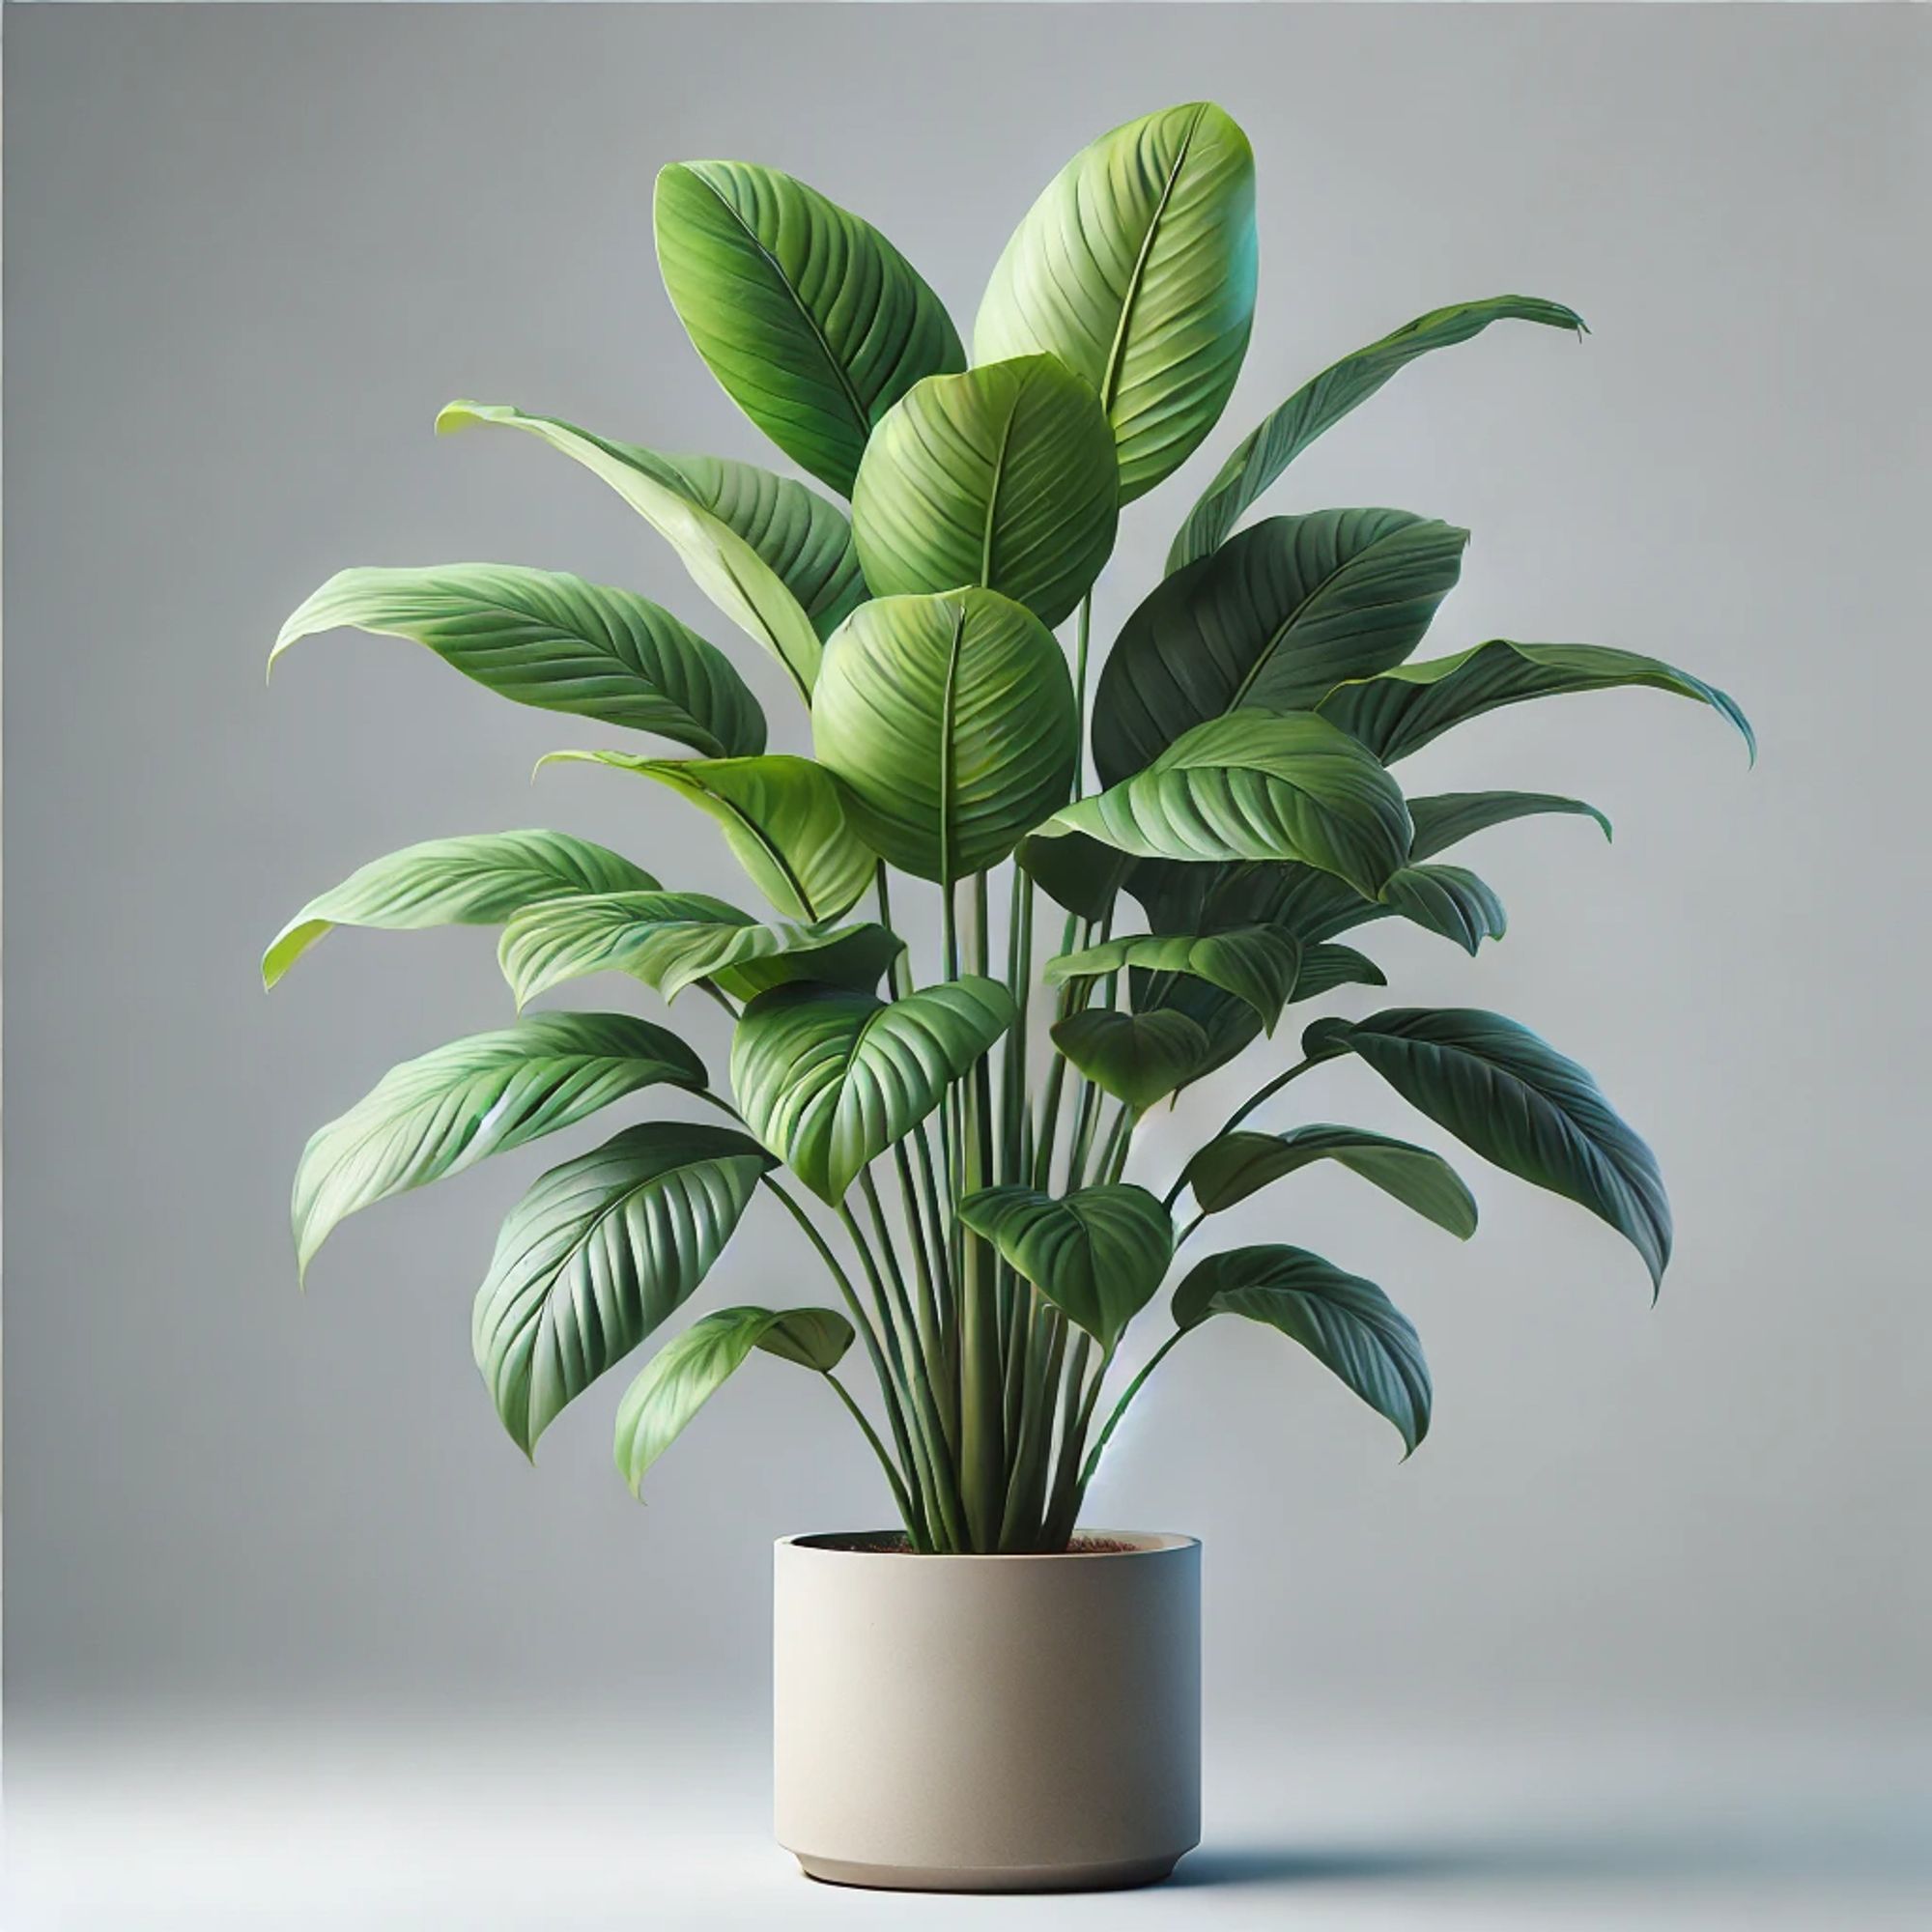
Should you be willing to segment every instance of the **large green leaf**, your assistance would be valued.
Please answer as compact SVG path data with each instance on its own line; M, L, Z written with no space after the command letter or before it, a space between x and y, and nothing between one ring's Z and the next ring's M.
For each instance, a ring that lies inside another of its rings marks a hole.
M1448 306L1425 315L1324 370L1273 412L1236 447L1193 508L1171 548L1166 566L1170 574L1217 549L1245 511L1321 433L1375 394L1400 368L1427 352L1469 340L1494 321L1513 319L1583 331L1582 319L1561 304L1526 297L1505 296Z
M1258 925L1207 935L1141 935L1108 941L1077 952L1059 955L1047 961L1041 976L1047 984L1115 973L1124 968L1190 976L1231 994L1252 1009L1265 1029L1271 1032L1283 1007L1293 997L1301 963L1301 949L1293 936L1275 927Z
M982 363L1037 352L1053 353L1097 391L1113 428L1119 454L1122 504L1140 497L1179 467L1216 422L1238 373L1252 326L1257 266L1253 154L1240 128L1219 106L1200 101L1162 110L1114 129L1074 156L1040 195L1008 243L993 272L975 324L974 360Z
M298 957L336 925L409 931L449 924L497 924L526 905L590 893L656 889L652 876L606 847L547 830L526 830L422 841L368 863L333 888L309 901L271 941L261 961L264 987L272 987Z
M739 161L701 160L666 166L658 176L654 212L658 256L666 287L694 345L724 389L753 422L801 467L849 496L871 426L922 378L963 368L964 351L940 300L902 255L876 229L787 174Z
M1457 944L1473 957L1483 939L1499 940L1507 930L1507 917L1501 901L1488 884L1466 868L1441 864L1408 866L1392 874L1383 891L1384 902L1399 915Z
M838 1366L855 1335L845 1317L830 1309L812 1308L773 1311L755 1307L735 1307L707 1314L664 1346L634 1381L619 1405L615 1435L615 1461L634 1496L639 1493L644 1474L703 1406L755 1349L825 1374Z
M1092 743L1101 782L1111 784L1141 770L1193 725L1237 708L1310 711L1338 685L1398 665L1417 646L1442 600L1457 582L1467 531L1393 509L1350 509L1266 520L1155 588L1129 618L1105 665L1095 695Z
M355 1106L312 1135L297 1168L292 1219L302 1272L327 1234L350 1213L559 1129L641 1088L666 1082L695 1090L706 1084L704 1065L684 1042L661 1027L626 1015L572 1012L526 1017L512 1027L459 1039L395 1067Z
M1651 1150L1611 1108L1589 1072L1524 1027L1493 1013L1470 1009L1396 1009L1351 1023L1334 1017L1316 1021L1304 1033L1304 1052L1317 1059L1350 1050L1362 1058L1408 1101L1482 1155L1517 1176L1579 1203L1633 1242L1657 1285L1669 1259L1673 1226L1662 1178Z
M862 606L828 642L812 707L813 745L820 760L843 781L859 835L893 864L923 878L950 881L998 863L1068 795L1078 753L1075 701L1063 652L1047 628L1024 607L994 591L971 587L941 595L886 597Z
M1110 912L1120 889L1137 863L1131 856L1081 834L1068 833L1054 837L1027 837L1015 849L1015 862L1040 889L1065 909L1097 923Z
M1581 801L1558 795L1492 791L1471 793L1450 793L1413 797L1408 801L1414 831L1410 857L1416 861L1428 859L1469 836L1495 825L1533 815L1585 815L1597 821L1607 841L1612 836L1610 822L1603 812Z
M1056 813L1041 830L1082 832L1138 857L1190 861L1299 860L1335 874L1371 896L1406 858L1411 827L1400 790L1378 761L1348 736L1310 713L1234 712L1196 726L1165 751L1147 770Z
M1374 1283L1345 1272L1313 1253L1284 1245L1261 1245L1234 1250L1203 1260L1176 1289L1173 1306L1177 1324L1187 1329L1217 1314L1234 1314L1269 1325L1299 1344L1379 1414L1395 1425L1410 1454L1428 1433L1432 1396L1431 1379L1415 1330Z
M1446 1161L1431 1151L1406 1142L1353 1127L1315 1122L1279 1135L1246 1130L1224 1134L1201 1150L1188 1165L1185 1178L1204 1212L1225 1210L1265 1186L1319 1160L1333 1160L1462 1239L1474 1235L1478 1208L1468 1189Z
M1052 1026L1051 1038L1067 1061L1098 1087L1140 1115L1201 1072L1209 1056L1210 1042L1202 1027L1181 1012L1170 1010L1129 1014L1099 1008L1072 1014Z
M786 579L754 542L710 506L685 469L696 459L663 457L634 445L612 442L559 419L530 414L509 406L455 400L443 408L435 425L440 435L479 422L522 429L580 464L605 482L671 544L690 576L721 611L776 657L808 700L817 673L821 633ZM831 539L840 534L817 519L809 503L772 493L773 523L762 534L765 550L792 556L806 582L818 580ZM737 488L714 497L748 521L761 500L757 492ZM840 583L829 606L842 613L858 591L848 579Z
M766 723L756 700L723 654L663 609L633 592L590 583L568 574L481 563L414 568L356 568L339 572L308 598L283 625L270 663L300 638L345 626L402 637L425 645L462 673L513 701L667 736L706 755L750 755L765 749Z
M526 1193L502 1223L491 1267L475 1300L471 1334L475 1359L508 1432L526 1455L561 1409L637 1345L691 1295L719 1257L772 1158L756 1142L728 1128L699 1123L661 1122L629 1127L594 1151L548 1171Z
M879 924L774 927L758 924L738 909L702 894L645 892L585 895L531 907L509 922L499 948L499 963L521 1006L557 984L604 970L622 971L653 986L668 1001L698 980L708 980L740 999L798 978L871 989L903 943Z
M553 753L540 762L574 761L597 763L631 772L668 785L720 824L729 848L756 886L785 917L811 923L837 919L846 912L872 881L877 859L853 831L836 781L826 770L807 758L784 754L727 760L650 759L610 751Z
M1456 724L1496 708L1542 696L1637 686L1662 690L1710 704L1739 730L1754 759L1755 736L1740 708L1725 693L1658 660L1612 648L1575 644L1536 644L1494 639L1450 657L1404 665L1364 681L1344 685L1321 702L1320 713L1367 745L1386 764L1408 755Z
M1148 1190L1134 1185L1096 1185L1058 1199L1032 1188L1010 1184L980 1191L961 1202L959 1215L964 1224L992 1241L1004 1258L1069 1319L1111 1351L1131 1320L1156 1293L1173 1253L1173 1223L1168 1209Z
M938 1108L946 1090L1002 1037L1015 1015L1008 990L989 979L969 977L924 988L888 1004L861 991L804 984L781 986L752 1001L736 1026L731 1052L731 1078L740 1112L755 1133L821 1198L836 1206L865 1167Z
M1065 618L1093 584L1113 547L1118 509L1119 477L1111 430L1094 391L1053 356L1041 354L924 380L881 420L867 444L853 496L852 526L867 581L875 595L934 593L973 584L996 590L1026 606L1050 626Z

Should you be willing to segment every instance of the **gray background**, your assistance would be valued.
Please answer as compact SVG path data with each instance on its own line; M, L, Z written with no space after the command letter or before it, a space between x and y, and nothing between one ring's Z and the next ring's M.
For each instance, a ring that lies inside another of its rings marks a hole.
M621 1713L645 1735L691 1704L724 1730L761 1722L770 1537L881 1517L871 1468L821 1389L768 1363L721 1396L635 1506L609 1463L615 1377L558 1423L532 1470L502 1435L468 1355L469 1305L501 1210L564 1144L532 1149L348 1223L296 1292L284 1203L301 1140L398 1059L507 1015L486 933L337 934L265 999L254 962L289 911L369 857L421 837L545 823L621 844L679 885L736 890L709 827L615 773L528 769L542 751L611 735L497 700L402 641L331 635L261 674L279 619L337 566L497 557L635 583L728 641L667 552L590 480L519 438L428 435L446 397L508 400L660 446L769 456L686 347L653 268L648 191L666 159L717 153L782 164L877 220L969 324L985 271L1033 194L1079 142L1162 101L1211 95L1248 127L1260 160L1264 270L1256 339L1227 421L1179 481L1131 511L1100 598L1104 636L1151 582L1172 527L1233 438L1322 363L1437 303L1514 288L1573 302L1589 340L1511 325L1416 366L1298 464L1268 507L1388 501L1469 525L1476 538L1430 653L1499 634L1629 645L1685 665L1737 694L1764 740L1757 771L1711 713L1647 693L1501 713L1406 766L1408 787L1575 790L1612 813L1614 846L1574 820L1501 829L1470 854L1512 907L1511 935L1473 963L1424 934L1376 929L1400 999L1495 1006L1580 1056L1661 1151L1681 1221L1677 1261L1654 1312L1635 1258L1581 1212L1467 1161L1485 1226L1463 1248L1343 1176L1307 1177L1227 1218L1228 1241L1293 1237L1382 1281L1421 1325L1439 1385L1435 1435L1401 1468L1389 1433L1282 1344L1229 1323L1179 1351L1126 1435L1092 1514L1207 1539L1213 1735L1291 1742L1315 1723L1812 1725L1888 1736L1927 1715L1925 1094L1922 723L1932 691L1915 572L1927 504L1926 14L1865 9L9 9L6 19L7 1693L16 1719L137 1710ZM781 1216L756 1209L699 1302L794 1293L802 1265ZM1300 1086L1307 1115L1420 1132L1361 1068ZM1226 1081L1139 1156L1156 1181L1246 1086ZM784 738L802 742L777 675L749 644L738 654Z

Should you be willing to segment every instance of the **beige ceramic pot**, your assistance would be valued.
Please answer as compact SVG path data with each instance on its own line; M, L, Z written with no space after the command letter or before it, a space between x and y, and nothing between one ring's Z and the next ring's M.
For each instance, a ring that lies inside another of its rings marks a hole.
M1158 1881L1199 1838L1200 1641L1198 1541L1187 1537L1091 1531L1059 1555L912 1555L885 1533L794 1537L777 1543L775 1573L775 1755L777 1836L813 1879L894 1889L992 1891L1099 1889Z

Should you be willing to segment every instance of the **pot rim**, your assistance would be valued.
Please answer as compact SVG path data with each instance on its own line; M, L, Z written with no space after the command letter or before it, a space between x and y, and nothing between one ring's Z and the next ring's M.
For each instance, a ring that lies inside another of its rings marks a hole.
M924 1563L1005 1565L1122 1560L1166 1556L1201 1548L1200 1539L1182 1533L1133 1531L1096 1527L1077 1529L1074 1534L1129 1544L1125 1549L1069 1549L1057 1551L974 1552L915 1552L902 1548L867 1547L904 1543L904 1531L894 1529L797 1533L775 1539L775 1550L793 1549L817 1555L896 1561L915 1554Z

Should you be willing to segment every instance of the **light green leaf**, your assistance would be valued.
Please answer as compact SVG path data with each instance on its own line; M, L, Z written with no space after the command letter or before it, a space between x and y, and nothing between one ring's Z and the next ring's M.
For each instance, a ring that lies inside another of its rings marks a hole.
M1095 1186L1057 1199L1033 1188L1009 1184L976 1192L960 1204L959 1216L966 1226L992 1241L1007 1262L1068 1318L1111 1351L1131 1320L1156 1293L1173 1253L1173 1225L1168 1209L1148 1190L1134 1185Z
M1396 1427L1410 1454L1428 1433L1432 1397L1431 1379L1415 1330L1374 1283L1347 1273L1306 1250L1280 1245L1240 1248L1203 1260L1178 1287L1173 1301L1176 1322L1185 1330L1217 1314L1235 1314L1265 1324L1301 1345L1367 1404Z
M1392 874L1383 891L1383 900L1397 914L1455 943L1473 957L1483 939L1499 940L1508 929L1505 909L1493 891L1474 873L1461 867L1438 865L1408 866Z
M1026 606L1049 626L1063 621L1092 585L1113 549L1120 484L1112 432L1094 389L1051 355L1021 357L919 383L879 423L867 446L853 497L852 529L867 580L875 595L935 593L972 584L991 588Z
M1321 702L1320 713L1367 745L1386 764L1406 756L1456 724L1497 708L1542 696L1637 686L1655 688L1708 703L1736 727L1755 759L1755 738L1742 711L1726 694L1654 658L1610 648L1574 644L1526 644L1497 639L1447 658L1404 665L1364 681L1343 685Z
M902 255L877 230L789 175L741 161L701 160L666 166L658 176L654 211L658 256L667 290L696 350L726 392L778 446L811 473L849 497L871 427L922 378L965 367L964 351L940 300Z
M1074 1013L1052 1026L1051 1038L1071 1065L1102 1090L1140 1114L1179 1089L1201 1070L1210 1052L1208 1037L1200 1025L1180 1012L1169 1010L1131 1014L1098 1009Z
M560 1410L642 1340L691 1295L721 1253L773 1157L744 1134L710 1124L663 1122L629 1127L596 1150L549 1171L528 1190L502 1224L490 1270L476 1297L471 1329L475 1360L506 1429L526 1455Z
M1671 1213L1655 1155L1611 1108L1589 1073L1524 1027L1493 1013L1469 1009L1397 1009L1352 1023L1334 1018L1317 1020L1304 1033L1304 1052L1317 1059L1350 1051L1362 1058L1408 1101L1482 1155L1512 1174L1581 1204L1633 1242L1657 1285L1669 1259L1672 1236Z
M905 950L903 941L876 922L846 925L755 925L706 932L689 931L668 941L659 963L659 989L668 1001L696 980L706 979L733 997L747 1000L781 985L802 980L872 993L892 961Z
M622 753L567 751L549 754L540 763L574 761L603 764L651 779L674 790L721 825L728 847L756 886L784 917L813 923L837 919L846 912L872 881L877 858L854 833L837 784L827 770L806 758L784 754L727 760L647 759Z
M345 626L402 637L427 646L463 674L514 701L668 737L707 755L753 755L765 748L766 723L756 700L724 656L662 608L639 596L564 574L494 564L456 564L424 568L356 568L339 572L319 588L285 623L270 655L270 665L298 639Z
M693 459L665 459L639 447L608 441L562 420L529 414L509 406L456 401L444 406L436 422L439 435L478 422L512 427L532 435L599 476L670 543L693 580L724 613L779 660L808 701L820 659L820 634L798 596L753 543L705 504L682 467ZM812 531L810 508L788 498L787 536L815 557L826 537L823 527ZM834 603L854 593L847 582Z
M685 1043L664 1029L626 1015L603 1013L547 1013L521 1020L511 1027L456 1040L393 1068L362 1100L312 1135L298 1165L292 1221L302 1272L328 1233L350 1213L559 1129L639 1089L664 1082L697 1090L707 1082L703 1065Z
M1424 353L1472 339L1494 321L1513 319L1584 331L1582 319L1562 304L1516 295L1450 305L1425 315L1324 370L1292 396L1238 445L1193 508L1170 551L1166 568L1170 574L1215 551L1244 513L1300 453L1323 432L1376 393L1398 371Z
M1311 714L1236 711L1196 726L1165 751L1146 771L1058 811L1041 832L1080 831L1138 857L1191 861L1298 860L1334 873L1372 897L1407 855L1411 826L1400 790L1380 764L1352 740Z
M1145 494L1178 467L1214 426L1238 373L1252 326L1257 266L1253 154L1239 127L1217 105L1198 101L1163 110L1120 127L1075 155L1033 205L997 263L976 320L973 359L980 364L1038 352L1052 353L1096 390L1115 432L1123 504Z
M993 866L1068 796L1077 755L1076 704L1063 653L1049 630L1024 607L994 591L969 587L941 595L885 597L862 606L828 642L812 707L813 746L821 762L843 781L858 833L891 863L921 877L946 882Z
M1583 815L1595 819L1608 841L1612 836L1610 821L1603 812L1583 802L1563 796L1533 793L1493 791L1412 797L1408 802L1414 827L1411 859L1426 860L1471 835L1495 825L1529 816L1551 814Z
M1203 1211L1222 1212L1268 1184L1319 1160L1332 1159L1460 1238L1470 1238L1477 1226L1477 1206L1464 1183L1439 1155L1416 1145L1356 1128L1316 1122L1279 1135L1245 1130L1225 1134L1202 1149L1188 1165L1186 1179Z
M969 977L924 988L888 1004L866 993L806 984L779 987L748 1005L734 1033L730 1072L739 1109L754 1133L819 1197L836 1206L867 1165L936 1110L947 1089L1003 1036L1015 1015L1007 989L988 979Z
M301 954L337 925L396 930L423 929L448 924L497 924L524 906L587 893L656 888L652 876L606 847L548 830L526 830L422 841L373 861L306 904L272 940L261 961L264 986L272 987Z
M838 1366L855 1334L844 1316L819 1307L779 1311L738 1306L705 1315L660 1349L630 1387L618 1407L615 1440L616 1465L636 1496L646 1472L710 1398L755 1349L825 1374Z
M1140 771L1193 725L1239 708L1311 711L1338 685L1399 665L1419 643L1442 600L1457 582L1467 531L1395 509L1350 509L1266 520L1154 589L1130 616L1103 668L1094 699L1093 742L1096 771L1108 785Z
M1234 996L1254 1011L1264 1029L1271 1032L1283 1007L1294 996L1302 951L1293 936L1277 928L1258 925L1208 935L1141 935L1109 941L1077 952L1056 956L1046 963L1041 978L1049 984L1110 974L1128 967L1166 974L1182 974L1205 981Z
M675 938L695 931L706 934L755 928L750 916L710 895L648 890L582 895L528 907L507 923L498 949L498 963L520 1008L557 985L603 971L621 971L656 987L667 949Z

